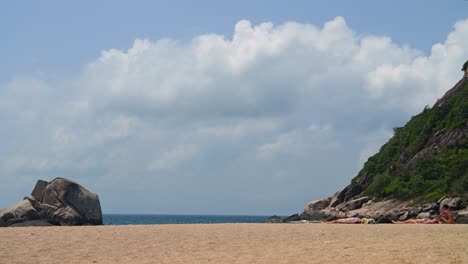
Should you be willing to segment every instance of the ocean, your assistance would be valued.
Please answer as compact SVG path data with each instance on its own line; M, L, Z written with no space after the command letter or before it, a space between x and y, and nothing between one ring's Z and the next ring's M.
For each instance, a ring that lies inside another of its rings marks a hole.
M139 225L162 224L203 224L226 223L260 223L271 216L233 215L149 215L127 214L103 214L103 225Z

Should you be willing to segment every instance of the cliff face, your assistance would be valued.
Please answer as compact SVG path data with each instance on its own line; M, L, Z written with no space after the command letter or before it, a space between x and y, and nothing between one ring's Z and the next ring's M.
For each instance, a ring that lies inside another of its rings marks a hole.
M410 203L415 204L426 204L427 213L436 213L435 202L442 202L441 197L459 197L457 207L464 206L468 199L468 77L464 77L430 108L426 107L423 112L415 116L403 127L393 129L396 133L387 143L383 145L378 153L370 157L358 174L347 187L328 198L313 201L308 204L301 216L305 219L320 219L345 216L351 211L357 214L376 217L380 214L406 206Z

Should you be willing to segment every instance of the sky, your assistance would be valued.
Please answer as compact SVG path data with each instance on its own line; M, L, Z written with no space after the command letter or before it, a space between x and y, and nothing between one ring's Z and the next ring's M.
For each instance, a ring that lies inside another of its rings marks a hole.
M56 177L71 178L99 195L104 213L288 215L302 211L308 201L329 196L345 187L369 158L392 136L393 128L400 127L427 105L431 106L462 77L461 66L468 58L468 0L435 1L245 1L19 1L2 2L0 9L0 181L0 208L16 203L31 192L37 179L51 180Z

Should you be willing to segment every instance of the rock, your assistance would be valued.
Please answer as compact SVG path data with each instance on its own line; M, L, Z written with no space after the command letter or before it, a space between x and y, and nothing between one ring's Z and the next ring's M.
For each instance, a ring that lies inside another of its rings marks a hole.
M327 207L330 203L331 198L327 198L323 199L320 199L314 200L308 203L304 209L304 212L310 214L314 211L321 210Z
M61 178L56 178L49 183L39 180L32 192L32 198L26 196L23 201L15 205L0 211L0 219L9 226L22 222L34 220L41 220L59 225L102 225L102 214L99 199L97 195L89 191L77 183L67 179Z
M23 221L31 220L35 220L39 219L39 216L37 212L29 200L23 200L23 201L19 203L8 208L6 208L0 211L0 218L8 224L8 221L12 219L23 219Z
M468 209L464 209L466 210L461 211L460 210L455 218L455 223L466 224L468 224Z
M383 214L377 217L376 220L377 223L392 223L393 220L396 220L396 215L392 213L386 213L388 214Z
M339 191L335 193L331 198L329 203L329 207L335 207L341 203L338 199L338 197L340 193Z
M35 198L35 199L39 201L41 200L45 189L48 184L48 182L42 180L38 180L31 194L31 196Z
M21 222L10 225L10 227L22 227L39 226L53 226L53 225L45 221L41 220L31 220L29 221Z
M463 205L462 203L462 199L457 197L458 198L453 198L452 201L449 202L448 206L453 210L457 210L462 209Z
M6 227L7 226L5 222L1 219L0 220L0 227Z
M419 213L416 218L420 219L429 218L431 217L429 216L431 216L429 212L421 212L423 213Z
M440 203L439 210L439 212L442 212L442 208L444 205L448 205L449 206L451 210L457 210L462 208L462 199L457 197L455 198L447 198L443 199Z
M276 215L274 215L272 216L267 219L262 222L264 223L282 223L282 218Z
M286 222L299 221L301 220L301 216L300 218L299 214L294 214L282 220L282 222Z
M425 204L423 207L423 211L426 212L431 211L436 209L437 207L436 203L427 203L429 204Z
M41 202L43 204L59 208L50 215L52 219L57 221L64 225L102 225L102 213L99 199L97 195L89 191L77 183L67 179L61 178L57 178L48 183L49 184L45 187Z
M369 197L363 197L361 198L351 200L348 202L349 208L349 210L353 210L361 208L365 202L369 201Z
M7 221L6 220L6 225L9 226L13 225L14 224L26 221L28 221L24 219L19 217L14 217L16 218L12 218Z
M358 209L362 207L364 203L366 203L369 199L369 197L363 197L361 198L353 199L347 202L345 202L337 206L337 208L343 211L350 211Z
M400 221L404 221L408 219L409 212L407 210L406 212L402 214L399 218Z
M355 197L360 194L363 190L362 186L358 184L350 184L338 194L337 200L341 203L346 202L353 199Z
M301 220L316 221L321 221L325 220L330 216L329 214L324 212L325 211L314 211L309 214L304 212L300 215Z

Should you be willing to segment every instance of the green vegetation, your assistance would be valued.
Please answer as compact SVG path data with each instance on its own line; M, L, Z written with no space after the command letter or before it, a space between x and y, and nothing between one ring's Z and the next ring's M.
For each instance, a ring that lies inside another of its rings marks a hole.
M366 195L378 197L393 197L403 199L417 199L423 202L432 202L444 195L459 195L468 198L468 143L466 137L460 139L455 147L443 147L436 150L426 149L425 151L435 151L435 154L422 155L418 158L412 158L418 153L425 148L427 143L436 136L441 137L445 134L466 128L468 121L468 83L462 89L448 99L442 106L426 107L423 112L415 116L403 127L394 129L394 136L383 146L377 154L369 158L360 172L353 180L354 185L365 177L367 182L363 188ZM466 62L464 68L468 67Z
M468 67L468 59L464 64L462 68L462 71L466 71L466 70Z

